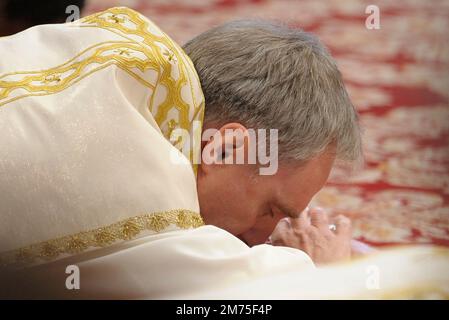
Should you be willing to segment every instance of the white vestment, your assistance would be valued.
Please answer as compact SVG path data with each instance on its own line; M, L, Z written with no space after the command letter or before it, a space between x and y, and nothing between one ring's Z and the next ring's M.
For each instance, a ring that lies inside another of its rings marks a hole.
M0 264L7 270L26 267L37 282L44 281L49 287L50 295L60 297L119 298L343 298L449 297L448 249L425 247L402 249L378 253L370 257L317 269L307 254L297 249L260 245L251 248L229 233L213 226L204 226L199 211L194 168L190 161L199 155L199 143L191 143L184 157L178 150L180 141L169 137L175 128L185 129L196 142L201 131L194 124L203 121L204 101L199 81L193 65L182 49L145 17L127 8L113 8L68 24L37 26L12 36L0 38ZM65 272L68 264L79 267L80 290L68 290ZM174 162L173 154L183 161Z

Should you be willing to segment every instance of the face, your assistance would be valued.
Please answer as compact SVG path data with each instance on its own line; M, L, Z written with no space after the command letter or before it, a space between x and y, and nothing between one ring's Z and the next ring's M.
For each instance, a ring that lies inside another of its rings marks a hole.
M256 165L240 164L200 164L198 171L198 190L201 214L206 224L214 225L235 235L250 246L264 243L272 232L280 219L290 216L294 217L306 208L311 199L323 186L327 180L334 161L334 156L329 152L325 152L309 161L301 166L287 165L280 163L277 173L273 175L260 175Z

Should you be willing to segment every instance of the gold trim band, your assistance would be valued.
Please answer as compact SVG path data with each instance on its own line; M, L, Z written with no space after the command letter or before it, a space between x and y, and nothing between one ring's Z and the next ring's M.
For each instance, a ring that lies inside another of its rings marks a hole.
M166 211L148 214L129 218L110 225L87 231L42 242L6 252L0 253L0 266L5 266L15 264L30 264L40 261L49 261L54 259L63 254L75 254L80 253L90 248L107 246L121 240L130 240L136 238L142 231L153 231L157 233L162 231L171 225L175 225L181 229L195 228L204 225L204 223L199 213L188 210L180 209Z

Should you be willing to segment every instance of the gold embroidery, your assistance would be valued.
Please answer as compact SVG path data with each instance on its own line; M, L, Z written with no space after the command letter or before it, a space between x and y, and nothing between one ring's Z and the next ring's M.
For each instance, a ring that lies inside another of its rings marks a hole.
M124 23L125 21L125 19L123 18L118 17L118 16L114 14L110 16L110 20L114 23Z
M167 57L168 61L172 61L176 62L177 60L177 59L172 51L171 51L167 49L165 51L164 49L163 55Z
M131 40L127 40L129 41L107 41L96 43L90 46L83 50L72 58L60 65L55 66L53 69L57 69L62 67L74 61L89 51L97 47L99 47L105 44L130 43L135 43ZM14 75L36 74L40 74L45 70L29 70L27 71L19 71L6 73L2 75L0 75L0 80L6 77Z
M52 74L54 75L45 76L43 81L40 82L44 83L59 82L61 81L60 75L56 74Z
M25 74L22 79L12 81L0 80L0 86L3 90L0 91L0 101L4 99L4 101L0 102L0 106L4 105L12 101L25 97L35 95L53 94L61 91L96 71L100 70L106 66L115 65L127 72L144 85L150 88L155 88L131 69L136 68L143 72L148 69L156 67L148 58L144 60L136 57L128 57L124 58L121 54L108 54L116 49L140 52L146 55L147 53L138 46L134 44L124 43L114 43L103 45L95 48L93 53L87 58L82 59L79 61L73 61L54 68L42 71L41 74ZM24 89L29 93L9 99L5 99L14 91L19 89ZM93 64L100 65L83 74L83 72ZM64 78L61 74L65 74Z
M198 135L192 132L192 124L195 120L202 123L204 110L204 98L196 102L192 79L198 87L200 83L191 61L173 41L148 20L133 10L123 7L117 7L85 17L74 24L68 24L67 27L80 27L101 28L122 37L126 41L109 41L100 43L87 48L65 63L47 70L8 73L0 76L0 107L19 99L31 96L42 96L60 92L84 78L107 67L114 65L125 71L145 86L152 90L159 85L169 89L166 99L157 106L153 104L153 94L148 101L148 108L154 117L166 139L170 141L171 128L168 122L176 120L177 127L187 130L196 140ZM151 84L133 69L138 69L142 74L147 70L151 69L157 72L158 79L156 84ZM181 91L186 84L189 88L193 104L183 100ZM200 143L195 143L195 149L187 150L191 163L200 151ZM24 89L25 93L18 96L11 96L14 91L19 89ZM172 70L175 67L179 69L177 80L172 77ZM179 144L174 145L179 149L186 146ZM171 113L171 109L176 109L176 113ZM156 30L157 34L151 32L151 29ZM192 166L196 173L196 165ZM11 79L6 79L10 76L15 76ZM95 68L90 67L95 64ZM19 74L22 78L18 79Z
M105 29L123 37L128 40L132 40L131 36L135 36L142 40L142 43L151 48L151 52L155 55L154 57L158 63L163 66L162 71L159 75L157 84L171 89L166 99L156 109L151 98L149 100L149 109L167 140L170 140L170 135L172 131L167 122L174 119L168 119L169 111L174 108L178 110L179 117L176 120L178 127L189 131L196 140L197 136L192 132L192 122L196 120L202 123L204 111L204 99L198 103L195 100L195 95L193 91L190 77L186 74L193 74L196 81L199 85L199 80L192 63L188 57L183 54L182 50L178 48L176 44L153 24L152 27L160 32L161 36L156 35L148 31L150 22L143 20L140 14L128 8L118 7L86 17L81 22ZM194 107L193 113L193 117L189 120L189 112L191 105L183 100L181 96L181 88L187 84L189 85ZM179 68L179 78L175 80L171 77L172 63L176 63ZM200 143L196 143L197 149L189 151L189 158L192 163L194 156L200 152ZM127 17L126 21L133 25L133 27L128 27L129 23L125 25L124 21L115 21L114 16ZM178 149L184 146L174 144ZM158 43L163 45L166 48L161 48ZM196 172L196 165L193 170Z
M54 94L66 89L92 74L111 66L116 66L131 76L144 86L153 91L159 86L169 89L165 100L155 105L153 100L154 95L150 93L147 105L166 139L170 141L170 135L174 128L181 128L190 132L197 139L202 137L192 131L192 123L196 121L203 122L204 101L199 87L200 102L195 98L194 85L199 86L200 82L191 61L176 44L153 24L131 9L125 8L113 8L84 18L75 24L67 24L66 27L100 28L120 36L123 41L105 41L89 46L64 63L45 70L18 71L0 75L0 108L20 99L32 96L41 96ZM203 222L199 214L185 210L174 210L166 212L150 214L132 218L93 230L47 241L4 253L0 253L0 264L24 264L54 259L61 255L78 253L90 248L103 247L121 240L133 239L144 231L160 232L172 225L183 229L201 226ZM149 70L154 70L157 75L157 81L151 84L143 75ZM200 143L196 143L195 150L189 149L190 161L199 154ZM182 95L184 85L189 88L192 101L185 101ZM176 77L172 77L173 68L177 68ZM151 33L150 28L156 30L158 34ZM196 174L196 165L192 166ZM184 146L174 145L179 149Z
M62 237L46 241L0 254L0 265L6 265L17 264L24 265L36 262L52 260L63 254L74 254L82 252L90 248L103 247L112 244L121 240L130 240L135 238L144 231L160 232L171 225L175 225L179 228L184 229L195 228L204 225L203 221L200 214L189 210L176 209L167 211L132 217L116 223L96 229Z

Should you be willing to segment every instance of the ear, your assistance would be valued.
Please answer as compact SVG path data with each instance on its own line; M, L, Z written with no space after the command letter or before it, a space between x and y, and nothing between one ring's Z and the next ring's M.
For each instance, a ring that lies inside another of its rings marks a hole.
M228 123L217 129L210 127L205 128L202 137L202 148L201 165L198 167L202 174L207 174L211 168L225 164L241 164L246 163L248 148L250 142L248 129L240 123L232 123Z

